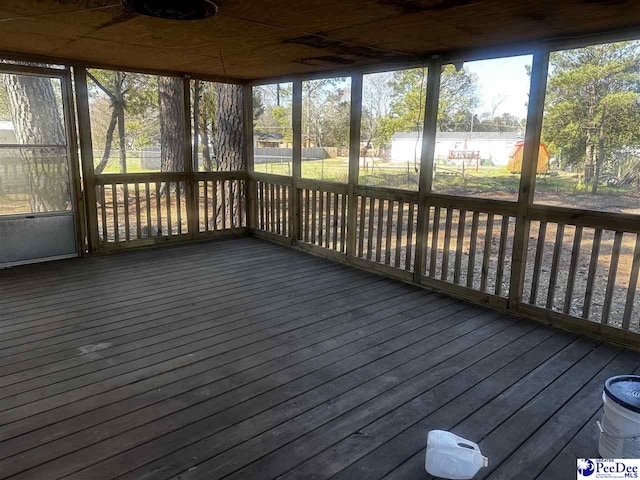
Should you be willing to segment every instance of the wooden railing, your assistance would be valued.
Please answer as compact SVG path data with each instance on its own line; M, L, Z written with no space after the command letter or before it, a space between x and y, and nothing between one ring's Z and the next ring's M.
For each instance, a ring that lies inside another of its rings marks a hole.
M184 174L124 174L120 175L96 175L96 191L98 222L98 231L101 243L105 247L126 244L146 239L152 242L158 239L166 239L188 234L186 198L187 194Z
M199 234L238 230L247 227L246 209L247 174L243 173L231 173L199 173L195 175L198 188L198 199L197 203L198 211L198 230Z
M246 173L217 173L195 174L192 184L198 186L197 203L191 201L192 189L187 173L137 173L132 174L107 174L95 176L95 187L97 230L100 250L134 247L173 241L180 241L206 236L210 233L235 231L246 227ZM195 218L197 227L192 226Z
M347 229L347 187L343 184L328 182L301 180L298 189L301 225L299 230L300 234L298 240L307 244L316 246L342 253L346 253Z
M467 289L466 295L472 298L486 300L490 303L506 306L504 299L508 296L510 279L511 255L513 244L516 207L514 203L491 200L483 200L431 194L427 199L425 253L422 283L433 286L443 286L433 282L444 282ZM471 292L480 292L480 296ZM457 288L455 292L463 292ZM499 298L491 299L492 295Z
M280 238L300 248L377 272L397 277L464 298L571 328L596 332L610 339L629 344L636 340L629 340L639 329L640 302L636 293L640 264L640 226L633 216L587 213L555 207L534 207L530 209L530 227L521 298L511 300L510 291L517 210L516 202L460 197L430 193L420 206L417 192L375 187L355 187L355 211L349 212L350 201L348 185L305 179L296 180L297 203L291 193L294 183L290 177L255 174L257 222L256 234ZM422 243L418 241L418 223L420 215L424 215L424 235ZM347 251L351 235L355 236L353 252ZM350 215L355 215L353 232L348 229ZM416 269L416 260L423 258L422 268ZM291 237L294 230L299 232L297 238ZM297 212L292 210L294 204L299 206ZM424 251L418 256L420 243Z
M291 224L290 213L291 189L291 180L284 177L279 180L281 181L256 180L256 193L259 207L257 211L257 217L256 228L266 232L284 237L288 237L291 233L289 228Z
M535 207L530 210L531 226L527 268L521 310L525 312L544 312L584 319L625 330L631 329L638 331L638 318L640 311L636 294L640 264L640 225L631 215L586 213L571 209L552 207Z
M389 266L406 271L413 271L416 245L415 239L417 218L417 193L389 189L369 188L359 187L356 192L357 196L356 241L356 250L355 254L358 258Z

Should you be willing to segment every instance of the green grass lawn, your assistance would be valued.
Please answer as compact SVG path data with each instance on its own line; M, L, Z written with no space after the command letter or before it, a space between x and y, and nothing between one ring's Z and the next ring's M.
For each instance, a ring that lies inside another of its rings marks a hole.
M536 183L536 201L553 204L607 210L607 205L613 205L623 211L637 204L638 188L612 187L605 184L599 186L598 196L590 195L591 185L584 185L576 173L556 172L552 174L539 174ZM436 164L433 185L433 192L454 195L466 195L516 201L519 187L520 175L510 173L506 166L480 166L477 170L473 167L463 169L452 165ZM364 161L360 160L359 184L418 191L419 173L411 161L409 164L400 164L369 157ZM338 157L302 162L302 177L307 178L344 183L348 183L348 157ZM278 162L255 164L255 172L290 176L292 169L291 162ZM127 160L127 173L152 172L141 168L139 158L130 156ZM112 161L103 173L120 173L120 164L116 161Z
M435 169L434 190L472 194L493 192L500 194L518 193L519 175L510 173L506 166L481 166L477 171L473 168L465 168L464 173L461 168L438 164ZM361 184L411 190L417 190L419 173L413 164L397 164L367 157L365 167L362 161L359 176ZM348 157L339 157L322 160L306 161L302 162L302 177L307 178L347 183L348 179ZM576 175L560 173L556 176L542 175L538 176L538 188L543 191L554 192L573 192L579 187ZM272 162L254 165L256 172L284 175L291 175L291 163Z

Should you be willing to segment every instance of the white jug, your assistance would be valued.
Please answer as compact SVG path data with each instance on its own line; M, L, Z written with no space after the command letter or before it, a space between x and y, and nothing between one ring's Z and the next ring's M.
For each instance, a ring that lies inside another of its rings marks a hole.
M446 431L438 430L433 430L428 433L425 466L427 472L436 477L454 480L463 480L470 479L483 467L488 466L488 459L482 455L477 444Z

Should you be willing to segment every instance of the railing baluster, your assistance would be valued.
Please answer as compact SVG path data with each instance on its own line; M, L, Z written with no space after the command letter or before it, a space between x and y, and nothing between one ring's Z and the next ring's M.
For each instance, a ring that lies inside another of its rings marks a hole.
M161 196L161 182L155 182L156 208L157 223L158 231L158 236L163 236L163 230L162 228L163 224L162 219Z
M491 247L493 236L493 226L494 214L490 213L487 216L487 220L485 232L485 241L483 253L483 258L481 274L481 283L480 290L485 292L487 288L489 267L490 263L491 251Z
M416 217L416 245L415 258L414 262L419 260L420 256L419 250L419 246L422 242L423 253L422 251L422 266L420 267L416 266L417 269L422 271L422 276L432 276L426 273L430 270L426 267L430 266L430 257L427 253L430 247L429 240L429 236L431 216L431 206L426 203L421 206L418 203ZM424 223L423 227L424 231L422 240L417 237L420 233L419 225L421 218L424 218ZM420 212L421 210L426 210L422 215ZM434 213L435 215L435 208Z
M367 244L367 249L366 260L372 260L373 250L374 226L375 204L375 199L372 197L368 197L369 214L368 221Z
M102 209L101 207L102 229L103 237L102 239L104 243L108 243L107 213L106 215L106 198L105 191L106 185L100 185L100 194Z
M547 296L546 309L553 309L558 269L563 246L565 224L558 224L557 229L551 268L550 274L549 287Z
M383 227L383 221L384 207L385 203L383 199L378 199L378 211L376 243L376 254L375 261L380 263L381 259L382 249Z
M468 259L466 284L468 288L473 288L473 284L475 272L475 260L477 245L477 238L479 221L479 217L480 213L478 211L474 211L472 217L472 224L470 236L469 257Z
M570 310L575 281L576 271L579 258L582 239L583 227L581 226L576 226L575 228L573 246L571 256L570 264L564 303L563 310L564 313L569 313Z
M130 216L129 207L129 192L128 185L126 182L123 186L123 195L124 199L123 206L124 217L125 227L125 241L130 241L130 223L129 214Z
M363 195L359 197L360 201L360 214L358 230L358 243L357 256L362 259L364 252L363 253L364 246L364 231L366 211L366 207L367 197Z
M448 280L449 255L450 251L451 235L452 226L453 208L447 208L446 218L445 223L445 232L443 250L443 257L441 274L441 278L444 282Z
M400 268L400 264L402 249L403 222L404 204L403 200L398 202L398 207L396 233L395 260L394 265L396 268Z
M260 211L259 215L260 217L259 221L260 229L265 230L265 203L264 186L264 182L260 181L259 180L258 187L260 207Z
M541 267L544 256L544 251L546 243L546 232L547 222L540 222L539 226L538 237L536 245L536 253L532 278L532 282L529 303L533 305L536 304L539 285Z
M466 210L462 209L459 212L458 224L457 229L456 250L456 254L454 266L454 276L453 281L456 285L460 283L461 267L464 238L466 222Z
M146 181L145 186L145 199L146 213L147 233L147 237L151 237L152 226L151 225L151 202L150 187L150 183Z
M134 183L134 192L136 204L136 231L137 239L142 239L141 230L141 211L140 198L139 183Z
M317 191L314 189L312 192L311 215L311 233L310 244L316 244L317 238L316 239L317 231L316 223L317 221Z
M625 331L629 329L634 305L640 268L640 234L636 234L636 239L633 260L625 303L625 307L623 315L622 327Z
M219 185L220 182L217 179L212 182L212 211L211 215L212 221L212 226L214 231L218 231L218 218L219 220L218 209Z
M310 232L310 225L309 218L311 206L310 203L310 193L308 189L304 189L304 199L305 197L304 204L304 241L309 244L310 238L309 240Z
M281 214L281 185L277 184L274 184L275 188L275 200L276 204L275 208L276 216L276 222L274 234L282 235L281 226L282 219Z
M231 182L227 183L227 180L222 180L222 199L222 229L227 230L231 222L231 218L229 218L233 216L233 198L231 195Z
M504 272L504 265L506 252L507 238L509 227L509 215L503 215L502 217L500 238L499 243L498 260L497 264L495 288L495 295L502 295L502 283Z
M272 233L276 233L276 210L275 197L276 199L275 185L272 183L268 183L269 189L269 231Z
M237 190L238 198L238 227L247 227L247 213L248 205L246 195L248 185L247 181L243 180L238 182L239 186Z
M282 189L283 201L282 208L283 212L282 217L282 234L285 236L289 236L287 228L288 209L289 201L289 187L283 184Z
M229 228L231 229L235 228L236 222L236 218L237 210L239 206L237 202L238 202L237 191L236 185L234 180L229 180Z
M386 228L385 251L385 258L384 263L388 265L390 264L391 256L392 244L392 234L393 218L395 203L393 200L387 200L387 221Z
M434 209L433 226L431 246L431 255L429 267L429 276L435 279L435 274L436 270L439 239L439 235L440 207L435 207Z
M181 182L176 182L176 211L177 231L178 235L182 234L182 228L181 207L181 189L182 187Z
M347 240L346 236L347 214L348 216L347 207L347 195L343 193L341 196L341 220L340 225L341 223L340 238L340 251L345 254L346 248L346 244ZM354 205L358 205L355 202Z
M209 181L205 180L204 182L203 189L204 203L203 207L204 223L205 231L209 231L209 220L208 222L209 214L209 208L208 187Z
M602 314L602 323L609 323L610 310L615 288L615 283L623 235L622 231L616 231L615 234L613 247L609 271L607 284Z
M129 216L130 212L129 211L129 184L125 183L122 187L122 193L124 197L124 222L125 242L131 240L131 228Z
M331 235L331 194L327 190L326 195L326 199L325 230L325 247L328 248L330 247Z
M337 251L338 249L337 240L338 242L338 222L339 204L339 200L338 193L334 193L333 198L333 249Z
M316 245L321 246L323 242L324 226L324 194L321 190L318 193L319 198L318 217L318 239Z
M166 201L167 215L167 235L173 235L172 220L171 205L171 182L166 181L165 184Z
M114 228L114 239L115 243L119 243L119 223L118 214L117 197L118 195L117 190L117 186L114 182L112 185L112 202L113 206Z
M412 270L411 266L412 258L412 252L414 248L413 243L414 221L415 210L415 205L413 201L411 201L408 208L407 231L406 256L405 254L405 265L404 269L408 271Z

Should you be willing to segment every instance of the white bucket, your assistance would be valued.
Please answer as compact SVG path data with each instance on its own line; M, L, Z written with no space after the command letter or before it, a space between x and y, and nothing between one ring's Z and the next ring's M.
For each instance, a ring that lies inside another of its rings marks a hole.
M601 432L598 449L600 454L603 458L640 458L640 410L638 406L640 390L633 390L609 388L618 378L621 383L631 381L631 385L636 384L640 389L640 377L630 376L619 376L607 380L603 394L604 407L602 421L600 426Z

